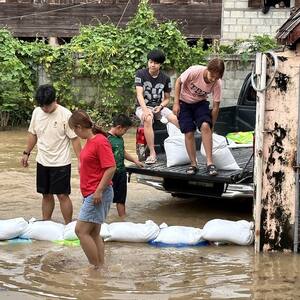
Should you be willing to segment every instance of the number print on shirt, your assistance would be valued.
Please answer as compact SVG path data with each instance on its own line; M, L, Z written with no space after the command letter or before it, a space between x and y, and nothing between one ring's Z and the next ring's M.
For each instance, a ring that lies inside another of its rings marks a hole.
M149 102L155 102L159 103L160 102L162 98L162 94L164 87L164 85L160 83L156 84L153 88L151 82L147 81L145 81L143 85L144 91L144 96L146 105Z

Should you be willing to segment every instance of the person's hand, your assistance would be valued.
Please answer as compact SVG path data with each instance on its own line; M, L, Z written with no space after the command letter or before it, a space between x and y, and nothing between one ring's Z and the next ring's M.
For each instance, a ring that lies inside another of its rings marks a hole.
M29 157L28 155L24 154L23 155L21 159L21 165L24 167L28 167L29 165L28 161Z
M95 205L99 204L102 200L102 196L103 192L101 191L97 191L97 189L93 195L93 199L94 205Z
M160 106L155 106L153 110L153 114L154 112L155 114L158 113L163 109L162 105L158 105Z
M178 117L180 111L180 107L179 103L174 103L173 106L173 113L176 114L174 115Z
M143 108L143 118L144 122L149 115L152 116L153 115L152 111L148 108Z

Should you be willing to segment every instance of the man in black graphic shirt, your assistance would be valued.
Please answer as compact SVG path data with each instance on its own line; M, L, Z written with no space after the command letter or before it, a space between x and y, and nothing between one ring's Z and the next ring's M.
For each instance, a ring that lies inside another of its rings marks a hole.
M168 121L179 127L177 118L169 108L165 107L169 104L171 87L170 77L161 71L160 68L165 60L165 56L163 52L159 50L153 50L148 53L148 68L141 69L137 71L135 79L136 92L138 101L137 105L136 114L144 126L144 133L150 152L150 156L146 159L145 164L151 164L156 163L157 159L154 147L154 134L152 125L154 118L159 119L162 117L166 117Z

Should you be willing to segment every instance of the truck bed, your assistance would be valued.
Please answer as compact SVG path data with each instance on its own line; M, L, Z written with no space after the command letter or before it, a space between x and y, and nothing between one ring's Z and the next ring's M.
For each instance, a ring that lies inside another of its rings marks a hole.
M253 170L253 150L252 146L248 147L234 148L230 149L238 165L240 166L241 170L218 170L219 175L215 176L209 176L206 172L206 162L199 151L197 151L198 162L199 170L196 175L186 175L186 169L188 165L169 167L166 166L166 155L162 154L158 155L158 162L153 165L147 165L143 168L140 168L134 165L130 165L126 167L127 171L129 174L133 173L159 177L173 179L191 180L195 181L216 182L229 184L245 182L252 182Z

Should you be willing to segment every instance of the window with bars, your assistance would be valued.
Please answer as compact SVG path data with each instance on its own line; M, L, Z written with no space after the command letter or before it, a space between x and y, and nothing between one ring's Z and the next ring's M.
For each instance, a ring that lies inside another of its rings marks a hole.
M248 0L248 6L254 8L272 7L279 8L283 8L296 7L300 7L300 0Z

